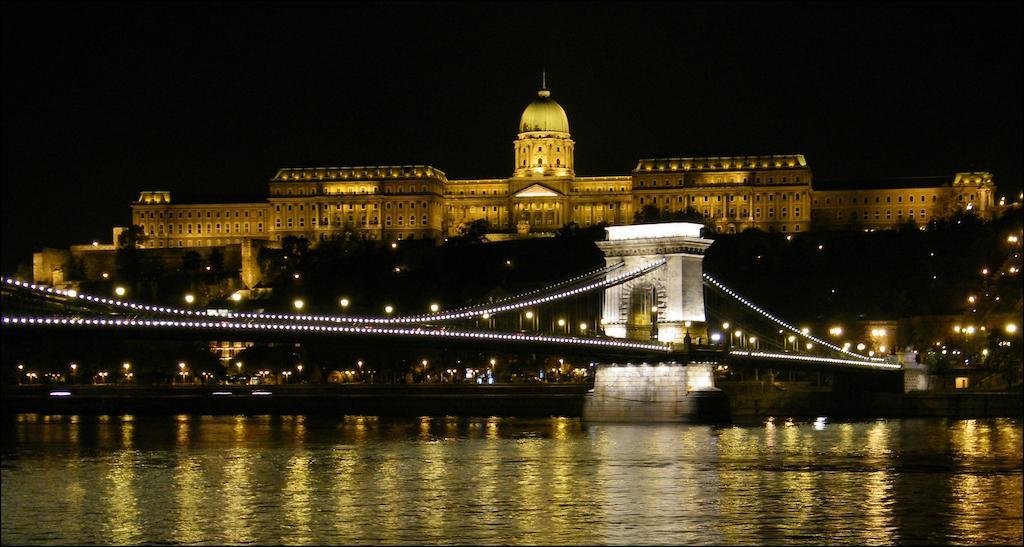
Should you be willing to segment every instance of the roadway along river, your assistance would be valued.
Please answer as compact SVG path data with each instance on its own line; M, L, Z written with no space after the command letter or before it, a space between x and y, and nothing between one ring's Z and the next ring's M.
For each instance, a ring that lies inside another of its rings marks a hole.
M3 422L2 535L3 544L713 544L894 544L899 543L1022 544L1022 425L1017 419L954 420L910 419L850 423L814 422L731 426L665 425L651 426L589 425L567 418L529 420L502 418L379 419L370 417L236 416L72 416L6 415Z

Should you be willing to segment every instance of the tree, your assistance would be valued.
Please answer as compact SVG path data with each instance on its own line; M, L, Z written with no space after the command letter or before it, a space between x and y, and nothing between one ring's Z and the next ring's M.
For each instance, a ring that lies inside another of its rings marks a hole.
M637 224L656 223L662 221L662 210L653 205L644 205L641 209L635 212L634 217L634 223Z
M224 269L224 256L222 252L219 248L215 247L210 253L208 257L208 263L213 273L222 273Z
M125 281L135 282L142 274L141 254L138 247L147 240L143 227L139 225L132 225L121 232L118 237L115 260L118 276Z
M144 228L140 225L132 225L121 232L118 236L117 246L120 249L128 248L135 249L148 240L148 236L146 236Z
M490 223L485 219L476 219L469 223L461 225L459 228L459 235L465 243L478 243L482 241L484 236L490 229Z
M187 251L182 256L182 266L181 268L183 272L191 274L199 272L203 267L203 262L201 257L197 251Z
M687 207L685 211L677 211L670 213L669 219L675 222L693 222L704 223L704 216L696 209L692 207Z

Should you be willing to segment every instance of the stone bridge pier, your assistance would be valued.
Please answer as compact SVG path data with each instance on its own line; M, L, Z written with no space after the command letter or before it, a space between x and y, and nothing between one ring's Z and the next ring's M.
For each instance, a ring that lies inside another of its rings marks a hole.
M667 260L664 266L626 283L605 290L601 325L608 336L669 343L682 350L688 341L695 343L708 340L703 287L703 256L711 241L701 237L702 224L680 222L609 227L607 240L597 243L605 255L608 267L624 261L626 271L662 259ZM593 422L666 422L719 421L728 418L728 401L720 390L714 387L714 363L688 363L664 362L649 364L599 364L596 373L595 388L584 400L583 420Z
M695 344L700 338L707 342L707 331L703 288L702 265L705 252L712 242L701 237L702 224L679 222L607 227L608 240L596 243L605 255L607 267L624 262L626 271L662 259L666 261L665 265L645 275L605 290L602 317L602 326L607 336L643 340L656 340L667 343L682 344L688 333Z
M714 386L714 364L679 363L670 362L651 364L602 364L597 367L594 391L586 395L584 402L583 419L588 422L630 422L650 423L673 422L715 422L729 420L729 403L725 394Z

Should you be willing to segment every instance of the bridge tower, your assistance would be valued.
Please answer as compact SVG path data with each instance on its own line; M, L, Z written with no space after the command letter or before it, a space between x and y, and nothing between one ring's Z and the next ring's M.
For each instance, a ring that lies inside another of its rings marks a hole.
M703 289L703 256L712 242L701 237L702 224L680 222L607 227L607 240L596 243L605 255L607 267L624 262L627 270L662 259L667 260L664 266L636 279L606 289L602 317L603 330L607 336L643 340L656 340L667 343L682 344L688 332L694 344L700 339L708 340Z
M665 265L630 281L606 289L602 319L605 334L613 337L662 341L684 351L688 350L687 335L693 343L708 339L703 288L703 256L712 241L701 238L702 224L679 222L608 227L608 240L596 243L605 254L608 267L624 261L626 271L664 259ZM714 363L691 363L684 360L659 363L602 363L596 369L595 388L584 400L583 420L594 422L676 422L719 420L728 416L728 401L720 390L714 387Z

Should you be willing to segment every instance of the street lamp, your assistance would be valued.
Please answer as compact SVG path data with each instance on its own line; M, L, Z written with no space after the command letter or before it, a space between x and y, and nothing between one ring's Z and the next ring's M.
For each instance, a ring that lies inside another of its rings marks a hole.
M121 286L117 286L114 291L117 296L121 297L125 295L126 291L125 287Z
M395 308L391 305L386 305L384 309L385 313L390 315L391 314L393 313L394 309Z
M581 322L579 326L581 334L585 334L586 331L588 326L587 323L583 322Z
M437 313L438 312L440 308L438 304L436 303L432 303L429 307L431 312L433 313Z
M184 299L186 303L191 304L195 301L195 299L194 295L190 293L186 293L184 296Z
M304 305L304 301L301 299L295 299L293 303L293 306L297 309L295 310L299 310L303 309Z
M340 306L344 309L345 309L349 306L350 302L348 298L347 298L342 297L339 301Z

